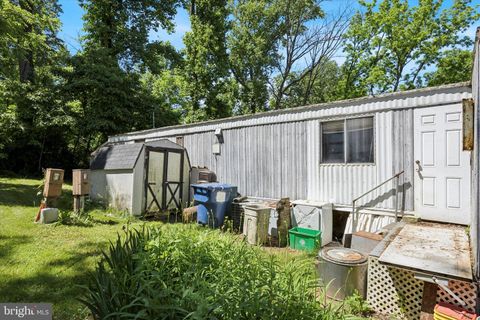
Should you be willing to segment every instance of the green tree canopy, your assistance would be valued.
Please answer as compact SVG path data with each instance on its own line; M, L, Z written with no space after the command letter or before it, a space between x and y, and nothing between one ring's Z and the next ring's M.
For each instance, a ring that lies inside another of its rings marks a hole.
M352 20L349 30L346 35L344 49L347 59L343 67L342 91L345 98L367 94L376 94L389 91L395 91L403 89L414 88L420 79L422 73L427 67L435 64L441 56L442 50L459 46L471 45L471 39L463 35L465 31L478 17L476 10L470 6L470 0L454 0L452 6L442 10L443 0L420 0L418 5L412 6L405 0L384 0L379 3L375 0L371 2L360 1L364 11L356 14Z

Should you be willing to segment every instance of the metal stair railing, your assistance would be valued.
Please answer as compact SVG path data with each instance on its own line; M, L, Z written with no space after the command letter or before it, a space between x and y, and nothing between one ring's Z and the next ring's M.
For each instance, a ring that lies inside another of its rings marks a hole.
M404 169L400 172L395 174L395 175L388 179L354 199L353 198L352 205L352 233L356 232L358 221L358 213L355 212L356 206L356 202L365 196L376 190L389 182L393 180L395 180L395 199L394 204L395 208L394 213L395 211L395 221L397 221L398 217L398 195L399 183L399 179L402 174L404 174Z

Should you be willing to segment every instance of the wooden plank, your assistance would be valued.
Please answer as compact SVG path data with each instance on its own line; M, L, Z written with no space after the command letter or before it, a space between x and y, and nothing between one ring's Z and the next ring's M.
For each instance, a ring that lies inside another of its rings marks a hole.
M434 309L436 304L437 292L438 287L436 284L428 282L424 282L423 294L421 310L420 316L420 320L434 320Z
M462 127L463 139L463 151L472 151L474 148L474 102L471 98L469 99L463 99L462 104L463 123Z
M400 268L403 268L422 273L440 276L452 279L465 280L470 281L472 277L469 240L464 227L452 225L429 223L418 223L414 224L407 224L399 233L379 258L379 262L385 264Z

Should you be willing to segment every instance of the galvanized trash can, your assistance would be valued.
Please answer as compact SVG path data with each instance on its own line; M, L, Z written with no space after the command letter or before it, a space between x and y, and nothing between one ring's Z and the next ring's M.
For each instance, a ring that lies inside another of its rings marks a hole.
M326 287L326 291L327 297L337 300L342 300L351 295L356 291L364 298L366 297L367 281L367 256L360 252L349 248L337 247L324 247L319 253L317 264L317 269L320 280L320 284Z
M244 207L244 218L243 233L246 238L248 243L254 245L262 245L266 243L268 239L268 231L270 216L271 208L261 204L249 204Z

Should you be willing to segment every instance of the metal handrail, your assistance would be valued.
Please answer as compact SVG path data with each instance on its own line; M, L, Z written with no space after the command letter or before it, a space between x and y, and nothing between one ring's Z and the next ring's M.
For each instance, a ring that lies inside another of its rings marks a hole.
M395 189L395 221L397 221L398 217L398 196L399 178L403 173L404 175L404 169L400 172L395 174L395 175L388 179L371 189L354 199L353 198L352 205L352 217L353 221L352 226L352 233L356 231L358 221L358 217L355 213L355 203L360 199L365 196L381 187L394 179L396 180Z

